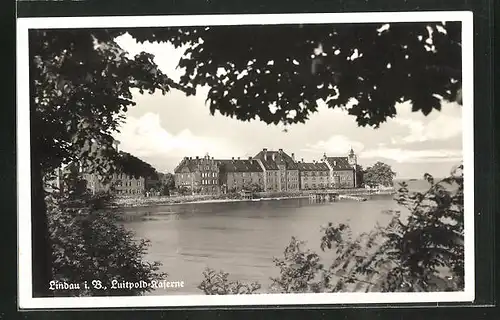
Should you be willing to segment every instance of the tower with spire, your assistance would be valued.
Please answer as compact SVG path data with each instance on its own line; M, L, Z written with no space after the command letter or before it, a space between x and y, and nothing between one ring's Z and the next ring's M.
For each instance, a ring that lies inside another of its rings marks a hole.
M357 157L353 150L352 145L348 154L348 160L349 166L350 164L353 169L353 180L354 186L356 189L357 185L356 177L357 175Z
M353 150L352 146L348 154L348 163L354 168L356 167L357 163L357 157Z

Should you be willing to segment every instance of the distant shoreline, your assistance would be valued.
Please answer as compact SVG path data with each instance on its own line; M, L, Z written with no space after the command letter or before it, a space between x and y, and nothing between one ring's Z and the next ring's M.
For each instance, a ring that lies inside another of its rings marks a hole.
M305 194L290 194L261 196L253 199L243 199L229 196L222 198L217 198L221 196L211 195L200 195L169 197L170 196L131 198L116 198L114 208L134 208L141 207L164 206L171 206L189 204L218 203L254 202L267 201L275 201L293 199L304 199L309 198L309 194L314 191L310 191ZM395 193L394 189L384 190L370 191L363 189L352 189L348 190L335 190L339 195L341 200L359 197L360 198L368 197L374 195L391 195Z

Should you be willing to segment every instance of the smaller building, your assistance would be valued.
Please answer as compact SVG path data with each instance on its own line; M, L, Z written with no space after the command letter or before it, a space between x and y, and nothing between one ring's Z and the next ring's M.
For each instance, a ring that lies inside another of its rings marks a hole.
M205 194L216 194L220 192L219 173L219 166L218 161L211 157L207 154L204 158L196 159L198 165L195 174L195 181L199 181L199 186L195 190L196 193ZM197 176L199 172L199 177Z
M329 182L331 188L355 188L356 184L355 178L356 176L356 172L357 158L354 152L351 147L351 149L347 157L328 157L325 153L322 160L329 168Z
M324 189L329 187L329 174L330 170L326 163L322 162L312 161L314 162L307 163L302 160L296 164L298 165L300 180L300 190L313 190Z
M263 148L253 159L257 160L263 170L264 178L264 191L280 192L285 191L295 191L299 190L299 173L297 165L294 159L294 155L292 152L292 156L289 155L281 149L274 151Z
M112 177L110 182L105 184L99 179L97 175L93 174L84 174L84 177L87 182L87 187L93 194L103 191L107 191L112 190L117 195L143 195L146 190L146 183L147 179L144 177L136 177L121 173L115 173Z
M175 183L176 187L180 189L184 188L190 190L190 191L194 190L196 183L195 178L196 164L191 157L184 157L178 166L174 169Z
M243 191L242 190L255 192L259 191L263 191L264 187L263 182L264 181L263 170L257 161L250 158L243 160L239 158L235 159L234 157L230 160L218 160L219 164L221 181L220 182L224 192L228 192L230 193Z
M208 155L202 158L198 157L193 158L191 157L185 157L178 166L174 169L175 181L175 185L180 189L186 188L191 192L201 194L212 194L220 192L219 161Z

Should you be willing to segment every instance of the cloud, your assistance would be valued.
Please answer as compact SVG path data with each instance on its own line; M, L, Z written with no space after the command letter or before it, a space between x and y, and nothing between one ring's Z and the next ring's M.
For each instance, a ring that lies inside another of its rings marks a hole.
M149 112L138 118L128 116L126 121L120 128L121 132L115 135L115 138L120 141L120 148L124 151L131 153L139 157L156 157L159 161L163 158L175 158L180 159L185 156L204 156L200 152L209 152L211 156L219 157L225 156L232 151L234 152L235 148L222 138L215 138L207 136L202 137L194 135L189 129L183 129L177 134L173 134L165 130L160 123L160 116L156 113Z
M403 136L393 137L390 142L393 144L405 144L419 142L442 140L447 140L462 134L462 120L461 116L451 115L446 114L445 111L441 111L438 115L433 118L420 120L404 117L397 117L389 121L391 122L409 129L409 135Z
M382 147L382 148L368 150L361 152L360 157L364 159L378 159L383 158L393 160L399 163L430 163L460 161L462 160L462 150L431 149L427 150L410 150L398 148L386 148Z
M135 55L144 51L154 55L154 61L162 71L174 80L178 80L183 73L182 69L177 68L179 60L183 55L185 47L175 48L172 44L166 43L152 43L150 42L138 43L130 34L126 33L115 39L115 40L122 48L128 52L128 56L132 59Z
M334 135L325 140L321 140L313 144L308 144L306 148L300 151L306 152L317 153L325 153L333 155L342 155L347 154L351 147L357 152L358 152L364 149L364 144L360 142L352 140L347 137L343 135Z

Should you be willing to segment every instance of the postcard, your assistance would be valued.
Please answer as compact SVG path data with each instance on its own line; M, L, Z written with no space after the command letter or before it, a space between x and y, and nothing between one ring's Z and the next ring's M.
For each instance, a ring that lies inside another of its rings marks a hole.
M19 305L21 309L177 307L368 304L386 303L464 302L474 300L473 29L471 12L445 12L355 13L18 18L17 76L18 214Z

